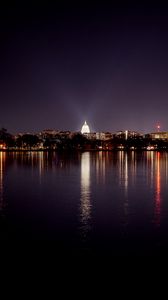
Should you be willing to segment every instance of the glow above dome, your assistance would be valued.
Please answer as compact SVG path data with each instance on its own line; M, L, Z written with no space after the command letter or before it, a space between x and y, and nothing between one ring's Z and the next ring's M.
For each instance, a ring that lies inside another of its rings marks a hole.
M86 120L84 124L82 127L81 132L82 134L86 133L90 133L90 129L86 122Z

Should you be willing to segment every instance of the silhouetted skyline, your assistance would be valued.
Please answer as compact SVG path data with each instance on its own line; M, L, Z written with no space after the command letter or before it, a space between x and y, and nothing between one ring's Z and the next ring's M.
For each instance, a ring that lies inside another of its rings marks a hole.
M0 15L0 97L1 101L0 118L0 127L5 126L10 132L39 131L46 128L52 128L63 130L79 131L86 119L92 131L102 131L133 130L143 132L155 131L155 123L160 122L162 130L168 130L167 110L168 106L168 87L167 83L168 73L168 12L165 7L149 6L141 4L110 6L96 4L92 6L86 3L80 4L40 5L30 4L1 6Z

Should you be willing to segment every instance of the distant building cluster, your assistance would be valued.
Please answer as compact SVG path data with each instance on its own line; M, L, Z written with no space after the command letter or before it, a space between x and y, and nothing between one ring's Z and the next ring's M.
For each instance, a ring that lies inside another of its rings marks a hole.
M153 132L155 133L150 133L149 136L153 139L155 139L168 140L168 132Z
M151 133L144 134L134 131L124 130L126 131L118 131L114 133L110 132L92 132L89 127L86 121L85 121L80 131L76 132L55 130L56 129L47 129L35 134L25 133L20 133L14 136L7 132L7 130L3 128L0 129L0 151L7 150L74 150L168 150L168 132L161 132L159 131Z

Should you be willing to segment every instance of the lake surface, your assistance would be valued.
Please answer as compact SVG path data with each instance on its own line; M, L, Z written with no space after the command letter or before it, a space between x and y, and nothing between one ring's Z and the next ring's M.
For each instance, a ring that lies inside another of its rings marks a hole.
M55 245L59 251L71 252L75 254L82 253L118 255L163 255L168 249L168 152L129 152L119 151L115 152L52 153L42 152L8 153L0 152L0 241L4 243L32 243L41 242L48 245Z

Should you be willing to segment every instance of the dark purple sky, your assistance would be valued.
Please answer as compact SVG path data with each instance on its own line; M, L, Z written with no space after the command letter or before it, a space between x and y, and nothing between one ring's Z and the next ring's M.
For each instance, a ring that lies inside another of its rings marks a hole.
M13 4L0 8L0 127L4 126L12 133L20 131L37 131L48 128L78 131L86 118L92 130L99 131L136 130L144 132L154 131L156 122L160 122L162 130L168 130L168 12L167 8L141 5L123 6L120 2L120 7L101 5L88 5L84 1L77 5L73 4L58 6L28 4L23 6Z

